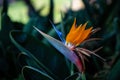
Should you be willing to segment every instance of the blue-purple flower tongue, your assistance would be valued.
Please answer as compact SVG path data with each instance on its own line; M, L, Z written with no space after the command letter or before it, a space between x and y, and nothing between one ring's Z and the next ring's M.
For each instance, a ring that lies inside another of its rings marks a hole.
M52 25L52 26L56 32L62 42L65 44L65 39L63 37L62 32L61 32L58 30L57 29L55 25L53 24L51 20L49 20Z

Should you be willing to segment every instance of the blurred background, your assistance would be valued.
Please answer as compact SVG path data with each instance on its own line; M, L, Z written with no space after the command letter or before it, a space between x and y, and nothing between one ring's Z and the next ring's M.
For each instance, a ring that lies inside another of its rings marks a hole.
M59 39L59 38L53 28L49 20L50 20L55 24L56 28L62 32L64 39L67 34L73 23L75 17L77 20L77 25L82 24L88 21L88 23L87 28L93 26L93 28L97 28L97 27L101 28L101 30L93 35L91 36L93 37L102 38L102 40L98 41L96 41L88 42L85 47L86 47L90 50L94 50L102 46L103 48L99 51L95 53L106 59L106 63L93 56L86 61L85 60L86 72L85 70L86 78L88 80L119 80L120 72L120 0L0 0L0 13L1 11L0 20L0 80L56 80L78 80L77 78L79 77L78 72L74 64L71 68L71 62L68 60L60 53L45 40L33 27L34 26L41 30L47 34L57 39Z

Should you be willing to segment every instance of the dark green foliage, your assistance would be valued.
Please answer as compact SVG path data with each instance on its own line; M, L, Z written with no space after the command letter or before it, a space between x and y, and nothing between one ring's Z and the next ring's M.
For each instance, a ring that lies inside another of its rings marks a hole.
M0 44L0 80L65 80L80 80L82 74L79 73L76 67L59 52L53 47L49 44L47 40L42 37L33 27L34 26L36 27L47 34L59 40L60 40L52 26L49 21L49 20L54 21L54 0L50 0L50 10L48 15L46 16L41 16L38 12L42 11L43 7L37 11L36 10L33 5L32 6L31 0L23 0L26 4L28 7L28 14L30 19L29 19L28 23L24 24L19 22L12 22L10 16L8 16L9 0L3 0L2 12L1 13L1 17ZM65 15L63 16L61 22L56 24L55 25L58 30L62 31L64 37L67 35L75 17L77 18L77 25L84 23L87 21L89 22L87 26L88 27L92 26L95 28L100 27L101 31L97 32L94 36L93 34L92 37L100 37L104 39L101 41L94 41L90 43L88 41L87 46L90 50L94 50L99 47L103 46L103 49L95 53L98 54L106 59L106 62L102 62L102 61L93 56L90 58L88 58L89 62L85 61L86 69L85 73L86 77L87 80L119 80L120 72L120 14L120 10L119 6L120 4L120 0L97 0L94 2L90 4L90 0L83 0L83 1L85 5L85 9L77 11L73 11L70 9L65 13L61 13ZM108 6L108 1L113 1Z
M120 73L119 75L120 71L120 67L119 69L120 65L120 60L118 60L111 70L109 74L108 75L107 80L119 80L119 79Z

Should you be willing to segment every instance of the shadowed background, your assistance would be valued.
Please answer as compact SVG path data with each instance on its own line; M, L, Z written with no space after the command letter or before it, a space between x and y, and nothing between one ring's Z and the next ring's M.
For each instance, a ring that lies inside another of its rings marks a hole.
M119 80L120 72L120 36L120 7L119 9L120 1L118 0L0 0L0 13L1 11L0 20L0 80L51 80L51 77L56 80L65 80L63 79L70 80L70 79L74 80L79 76L77 72L78 72L75 66L71 67L71 63L53 47L34 29L33 30L33 26L35 26L47 34L57 39L59 39L56 33L51 25L49 21L50 20L56 25L57 29L58 29L62 32L64 37L66 36L70 29L72 25L74 18L77 18L77 25L82 24L88 21L88 23L87 28L92 26L96 29L98 27L102 29L94 35L91 36L94 37L102 38L102 40L98 41L94 41L86 43L86 47L90 50L94 50L99 47L103 46L103 48L99 51L95 53L101 56L107 60L106 62L103 62L97 58L93 56L86 61L85 62L86 68L86 72L85 72L87 80Z

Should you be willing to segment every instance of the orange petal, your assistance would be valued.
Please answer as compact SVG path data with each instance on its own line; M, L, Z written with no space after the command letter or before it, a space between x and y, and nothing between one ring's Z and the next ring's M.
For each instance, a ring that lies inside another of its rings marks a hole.
M76 37L75 42L76 46L80 44L81 42L82 36L85 30L85 28L88 22L86 22L81 28L81 30L76 34L80 34Z
M76 28L75 24L76 26L76 19L75 17L74 22L71 29L70 30L66 37L66 41L70 41L68 40L72 41L70 40L75 36L73 35L72 35Z
M85 22L83 26L86 27L88 23L87 21L86 24Z
M92 27L86 30L85 29L86 26L88 22L87 21L84 25L80 25L77 27L75 26L76 22L76 19L75 19L71 29L66 38L66 42L69 42L77 46L85 40L89 35L92 29Z
M80 32L82 28L81 27L77 27L76 29L71 32L69 32L69 33L66 40L68 42L70 42L75 45L76 44L75 40L77 36L78 38L79 32ZM81 25L80 24L80 26L81 26Z
M90 28L84 31L82 35L77 44L78 45L84 41L89 35L91 33L92 27L90 27Z
M77 44L82 35L84 31L86 26L81 26L83 27L78 27L75 35L77 35L73 42L75 45Z
M76 18L75 18L71 29L70 29L69 33L73 32L76 28Z

